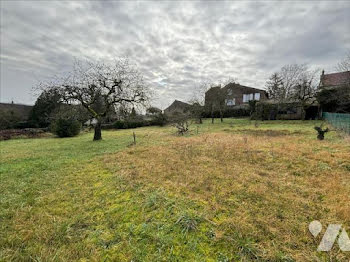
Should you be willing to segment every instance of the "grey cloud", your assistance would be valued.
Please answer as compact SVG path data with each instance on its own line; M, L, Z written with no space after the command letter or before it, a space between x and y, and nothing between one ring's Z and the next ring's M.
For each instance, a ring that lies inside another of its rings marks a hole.
M54 2L44 1L9 1L1 3L1 101L10 101L13 97L16 102L33 103L36 97L32 95L31 88L40 79L69 71L74 58L86 59L111 59L117 56L127 56L137 65L156 94L155 104L164 108L175 99L189 100L197 84L206 79L218 81L228 77L233 77L243 84L262 88L270 74L287 63L305 63L331 71L350 46L350 16L350 2L344 2L216 2L158 2L144 1L136 2L94 1Z

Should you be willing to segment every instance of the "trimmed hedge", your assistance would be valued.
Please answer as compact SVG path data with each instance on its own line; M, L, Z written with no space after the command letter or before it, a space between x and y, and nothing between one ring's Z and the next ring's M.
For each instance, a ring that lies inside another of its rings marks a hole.
M118 120L113 124L114 128L119 129L127 129L141 127L146 126L150 126L149 121L139 120L132 120L126 121Z
M168 122L166 118L163 114L155 116L150 120L145 120L141 118L135 119L123 120L119 120L111 124L105 124L101 127L104 129L129 129L141 127L150 126L163 126Z
M248 108L234 108L230 109L227 109L223 111L223 116L224 118L235 117L245 117L250 116L250 109ZM206 111L206 112L203 113L203 118L211 118L212 116L211 112ZM220 118L220 111L215 111L213 112L214 118Z

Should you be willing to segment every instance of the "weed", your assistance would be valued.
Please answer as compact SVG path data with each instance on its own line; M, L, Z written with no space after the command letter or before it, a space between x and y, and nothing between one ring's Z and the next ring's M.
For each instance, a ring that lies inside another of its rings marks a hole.
M186 232L185 233L197 230L198 226L198 225L201 220L197 215L189 213L185 213L181 215L180 215L176 222L182 229L182 232Z

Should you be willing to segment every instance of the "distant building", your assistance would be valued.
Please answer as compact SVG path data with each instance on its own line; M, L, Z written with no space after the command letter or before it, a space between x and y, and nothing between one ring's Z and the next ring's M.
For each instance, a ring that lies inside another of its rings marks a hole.
M177 100L175 100L171 105L164 110L164 114L168 115L179 114L187 113L191 106L188 104L184 102Z
M319 90L317 98L321 106L322 112L346 113L350 113L350 71L341 72L325 74L323 70L320 79Z
M333 88L345 86L350 84L350 71L340 72L328 74L325 74L324 70L323 69L320 79L320 83L319 87L322 88Z
M266 91L259 89L251 87L241 85L237 83L230 83L222 88L218 86L210 88L205 94L205 103L206 107L210 107L212 105L216 105L223 102L226 107L243 106L248 105L250 100L263 101L267 99L267 95Z

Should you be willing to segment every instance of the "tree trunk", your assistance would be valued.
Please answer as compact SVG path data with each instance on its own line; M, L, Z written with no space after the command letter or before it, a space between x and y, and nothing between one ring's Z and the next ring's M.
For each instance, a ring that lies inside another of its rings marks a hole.
M199 123L202 124L203 123L202 118L201 116L199 119Z
M94 138L93 140L95 141L102 140L101 127L101 123L98 119L98 121L95 126L94 131Z
M306 116L306 110L308 107L304 104L302 104L301 111L302 109L301 115L301 119L304 120L305 120Z
M305 120L306 114L306 110L303 108L302 107L301 120Z
M223 121L223 112L220 108L220 118L222 124Z

